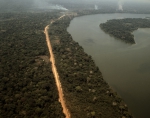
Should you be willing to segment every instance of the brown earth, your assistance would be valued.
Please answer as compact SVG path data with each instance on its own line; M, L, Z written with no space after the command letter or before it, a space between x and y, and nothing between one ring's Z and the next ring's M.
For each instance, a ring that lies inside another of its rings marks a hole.
M59 102L61 103L63 110L63 112L66 116L66 118L70 118L70 116L71 118L70 113L66 106L63 92L60 81L58 72L57 71L57 67L56 69L54 54L53 53L51 44L48 32L49 26L48 24L45 28L45 31L44 32L46 36L46 40L47 44L50 54L50 61L52 64L52 70L55 78L56 84L58 90L59 96ZM58 20L65 16L64 14L63 17L62 15L59 19L58 17ZM55 21L50 22L52 23Z

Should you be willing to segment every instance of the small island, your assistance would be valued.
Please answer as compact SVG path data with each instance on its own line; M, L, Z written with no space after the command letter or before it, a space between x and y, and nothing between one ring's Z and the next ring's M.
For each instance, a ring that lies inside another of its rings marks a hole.
M135 44L134 35L131 33L139 28L150 28L150 19L134 18L127 18L125 19L117 19L109 20L105 23L100 24L100 28L105 32L114 37L117 39L119 39L127 43L134 44Z

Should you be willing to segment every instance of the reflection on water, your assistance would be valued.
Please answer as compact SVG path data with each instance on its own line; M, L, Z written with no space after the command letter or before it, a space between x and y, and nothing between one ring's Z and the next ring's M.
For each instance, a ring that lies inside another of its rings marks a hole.
M93 44L94 42L94 40L90 38L87 39L86 40L85 38L84 43L86 43L86 45L90 45L89 46Z
M132 112L136 117L137 118L150 118L150 114L149 110L150 106L150 88L149 90L150 84L150 52L149 54L150 46L150 29L139 29L133 33L135 36L135 40L136 44L133 45L127 44L119 40L117 40L105 33L99 28L99 24L105 22L110 19L129 18L142 18L149 17L150 15L146 14L101 14L97 15L93 15L80 17L73 19L68 29L74 40L78 42L84 48L85 52L86 52L91 55L103 74L104 78L109 84L111 86L119 93L128 105Z
M138 72L143 73L149 73L150 71L150 63L143 63L143 65L142 63L138 69Z

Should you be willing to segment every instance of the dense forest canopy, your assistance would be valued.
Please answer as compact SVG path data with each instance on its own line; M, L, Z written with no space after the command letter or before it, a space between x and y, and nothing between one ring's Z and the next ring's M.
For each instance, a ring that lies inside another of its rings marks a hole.
M45 40L45 36L43 32L44 28L50 21L50 19L54 19L58 17L59 13L55 12L56 13L25 13L13 14L15 13L0 14L0 37L1 35L0 42L0 99L0 118L42 118L64 118L64 114L62 113L62 109L60 104L58 100L58 94L51 68L51 64L49 61L49 54Z
M100 24L101 29L105 32L118 39L120 39L125 42L128 43L134 44L135 43L134 36L132 33L134 31L138 29L139 28L150 28L150 19L146 18L145 19L139 18L127 18L125 19L117 19L109 20L105 23Z
M45 27L50 24L50 20L59 18L62 13L68 9L75 10L77 11L78 16L83 15L101 13L127 12L127 9L124 5L124 9L120 11L118 9L118 4L110 2L112 0L103 1L100 2L96 0L92 2L89 0L86 1L82 0L73 1L65 0L63 2L60 0L25 0L27 1L19 0L0 0L0 25L0 82L0 118L42 118L63 118L65 117L62 111L62 108L58 100L58 94L51 68L51 64L49 61L50 56L46 45L45 36L43 32ZM124 102L109 86L103 79L102 74L99 69L95 64L91 56L85 53L83 48L78 43L73 40L71 36L67 31L69 24L73 17L72 15L68 15L52 24L49 31L53 49L56 59L56 64L64 92L67 106L71 113L72 118L91 118L100 117L107 118L109 117L114 118L123 117L131 118L133 117L129 111L127 106ZM119 29L116 25L115 27L111 24L119 23L125 29L127 29L131 32L140 27L147 27L147 25L143 24L143 21L149 23L149 19L138 19L138 23L135 19L127 19L123 20L116 20L108 21L108 27L107 23L101 25L102 29L108 32L113 30L110 29L114 27L114 34L118 34L122 33L122 29ZM53 8L59 10L57 11L49 10ZM131 9L130 12L138 12ZM95 5L97 5L97 9L95 9ZM149 12L147 8L145 12ZM135 41L129 40L133 43ZM44 12L46 11L52 11L50 12Z

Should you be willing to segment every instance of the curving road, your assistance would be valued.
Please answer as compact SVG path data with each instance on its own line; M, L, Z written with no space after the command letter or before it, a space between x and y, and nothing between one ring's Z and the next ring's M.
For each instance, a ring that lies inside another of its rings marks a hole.
M56 83L57 89L58 89L59 97L59 102L61 103L63 110L64 115L65 113L66 118L70 118L71 117L69 111L66 106L64 98L63 89L62 91L61 83L59 77L59 73L58 75L57 69L55 64L55 60L54 55L53 53L51 44L48 32L49 26L48 24L45 28L45 31L44 32L46 36L46 40L47 44L50 54L50 61L52 64L52 71L54 75ZM64 17L65 15L62 16L57 19L58 20ZM52 21L51 24L54 22L56 21Z

